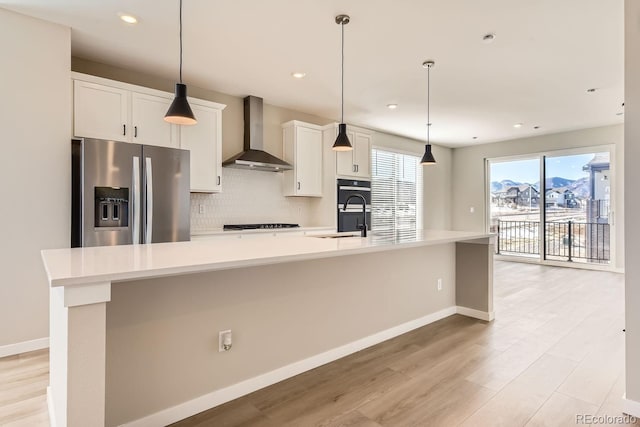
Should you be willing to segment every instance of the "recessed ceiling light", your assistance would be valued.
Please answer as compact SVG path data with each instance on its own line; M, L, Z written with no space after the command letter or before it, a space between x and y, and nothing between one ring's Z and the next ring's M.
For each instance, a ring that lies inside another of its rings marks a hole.
M306 75L306 73L302 72L294 72L290 75L293 77L297 79L301 79L305 77Z
M135 16L128 14L121 14L123 13L119 14L120 19L126 23L131 24L135 24L139 21L138 20Z
M517 123L512 126L515 128L521 128L523 125L523 123Z
M593 93L597 91L597 88L590 88L585 92L589 93Z
M397 109L398 108L398 104L393 104L393 103L391 104L387 104L387 108L393 110L393 109Z
M495 40L496 36L495 33L488 33L482 36L482 42L487 44L491 43Z

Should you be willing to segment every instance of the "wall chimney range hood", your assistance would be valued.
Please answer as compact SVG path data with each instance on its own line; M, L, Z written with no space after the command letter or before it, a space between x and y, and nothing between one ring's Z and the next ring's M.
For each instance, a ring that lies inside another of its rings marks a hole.
M248 96L244 98L244 151L230 158L223 162L223 166L242 169L277 172L294 169L292 165L264 151L263 118L263 99L255 96Z

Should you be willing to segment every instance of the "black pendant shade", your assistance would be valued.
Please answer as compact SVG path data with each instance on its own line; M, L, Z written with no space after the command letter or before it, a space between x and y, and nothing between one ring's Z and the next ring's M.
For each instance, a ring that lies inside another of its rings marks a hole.
M353 148L348 138L346 131L346 124L340 123L338 129L338 135L332 148L335 151L349 151L353 149Z
M183 42L182 39L182 0L179 0L179 41L180 53L179 72L179 83L176 83L175 90L175 96L173 101L164 117L164 121L179 125L193 125L197 123L197 121L189 105L187 98L187 90L186 85L182 83Z
M181 83L176 83L175 92L175 97L166 114L165 115L164 120L170 123L181 125L192 125L198 123L187 100L187 86Z
M431 165L436 164L436 161L432 153L430 144L426 144L425 147L425 152L421 160L421 165Z

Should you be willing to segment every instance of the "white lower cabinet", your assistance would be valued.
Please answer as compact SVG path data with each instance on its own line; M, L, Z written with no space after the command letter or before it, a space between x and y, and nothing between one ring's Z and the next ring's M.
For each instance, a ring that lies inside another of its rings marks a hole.
M322 136L321 126L297 121L292 121L283 124L283 156L285 161L293 165L293 169L284 172L284 195L289 196L323 197Z

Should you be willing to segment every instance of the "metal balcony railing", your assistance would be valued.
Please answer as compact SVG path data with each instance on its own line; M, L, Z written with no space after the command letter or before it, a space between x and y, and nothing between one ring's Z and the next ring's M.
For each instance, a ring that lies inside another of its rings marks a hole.
M610 225L603 223L583 223L569 221L565 222L549 222L545 224L544 233L545 259L562 259L567 261L582 260L593 262L608 262L610 258ZM540 221L498 221L497 230L497 254L506 254L540 255Z

